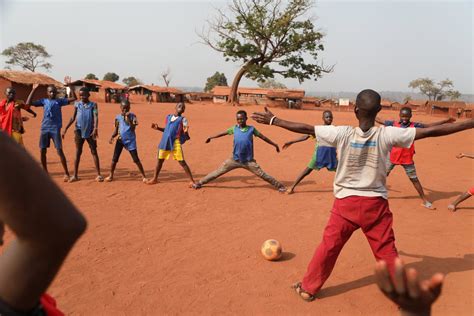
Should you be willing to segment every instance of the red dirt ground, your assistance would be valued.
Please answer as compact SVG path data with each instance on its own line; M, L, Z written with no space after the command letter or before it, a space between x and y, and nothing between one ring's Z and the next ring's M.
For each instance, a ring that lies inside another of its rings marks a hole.
M291 291L290 285L301 278L322 234L333 200L332 188L333 174L326 171L314 172L303 181L292 196L282 195L267 184L244 170L234 171L197 192L187 188L188 180L176 161L165 162L158 186L144 186L128 153L124 151L118 166L115 183L96 183L92 160L86 143L80 170L81 181L73 184L61 183L62 173L54 148L48 152L50 174L88 219L88 230L73 250L49 291L68 315L245 314L378 315L398 315L397 308L378 291L373 278L374 259L367 242L360 231L354 234L343 250L332 274L315 302L306 303ZM433 308L434 315L470 315L473 310L474 245L473 238L474 198L464 202L455 215L446 209L448 203L472 185L474 161L467 159L456 160L455 155L460 152L473 152L473 131L467 131L460 134L417 142L416 160L420 179L428 195L439 210L433 211L422 208L416 192L401 168L396 168L388 180L391 208L394 214L394 228L401 257L425 277L439 271L447 275L442 295ZM231 154L232 137L223 137L204 145L205 138L233 126L236 108L211 104L188 104L185 116L189 119L191 139L184 147L187 161L197 180L217 167ZM289 186L310 160L315 143L309 141L295 145L279 154L270 146L260 140L255 140L255 155L262 168ZM157 147L161 134L149 128L152 122L163 123L166 114L173 112L174 104L132 104L132 112L137 114L140 124L137 130L139 155L150 177L155 166ZM104 175L108 173L113 147L107 143L113 129L113 118L120 111L117 104L100 104L100 128L99 151ZM261 243L268 238L276 238L282 243L285 253L282 261L266 262L259 253ZM277 109L275 113L284 118L315 124L321 124L321 112ZM25 144L35 158L39 159L38 140L41 109L38 118L26 123ZM259 130L280 145L298 136L282 129L255 124ZM353 113L334 112L334 125L356 124ZM71 128L64 143L69 165L72 170L74 152L73 132ZM440 119L414 113L414 120L433 121ZM71 106L64 108L63 117L66 124L72 112ZM396 117L396 112L381 113L382 118ZM263 108L250 106L243 108L250 113Z

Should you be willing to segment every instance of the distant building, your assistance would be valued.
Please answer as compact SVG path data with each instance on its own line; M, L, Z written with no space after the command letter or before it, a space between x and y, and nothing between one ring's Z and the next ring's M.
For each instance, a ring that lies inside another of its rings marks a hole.
M297 108L301 108L303 98L305 94L305 90L289 89L275 89L253 88L247 88L243 87L238 89L238 99L240 103L247 104L266 105L276 107ZM224 103L229 99L231 87L226 86L215 86L212 91L214 103Z
M33 99L43 98L46 97L46 90L48 85L53 85L58 88L62 88L65 86L62 83L50 77L40 73L35 72L31 72L10 70L0 70L0 91L3 99L3 94L6 88L11 87L16 90L16 99L26 101L27 98L32 89L32 85L35 83L39 84L39 86L36 90L33 96Z
M113 101L117 103L120 102L120 96L127 90L127 86L110 81L103 80L85 79L82 79L71 82L71 84L77 92L82 87L87 87L90 92L90 100L97 102L104 102L108 103Z
M142 96L142 98L146 98L147 95L152 97L152 102L185 102L185 95L186 93L179 89L171 87L162 87L154 85L137 85L129 88L129 91L132 92L132 100L135 99L133 95ZM142 101L141 99L138 101Z

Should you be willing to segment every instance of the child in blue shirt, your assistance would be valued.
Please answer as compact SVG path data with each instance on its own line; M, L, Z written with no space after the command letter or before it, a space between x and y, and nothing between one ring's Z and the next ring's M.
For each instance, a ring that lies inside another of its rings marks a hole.
M237 124L226 131L210 137L206 141L208 144L212 139L230 135L234 136L232 157L226 160L220 168L210 173L195 184L192 188L199 189L203 185L234 169L241 168L248 170L269 183L279 190L281 192L285 192L286 190L285 186L269 175L264 172L254 159L253 142L253 137L255 136L260 138L269 144L275 147L276 151L280 152L278 145L256 130L253 126L249 126L246 124L247 118L247 113L242 110L238 111L236 116Z
M121 109L121 114L118 114L115 119L115 129L110 139L109 143L112 144L115 137L118 135L118 138L115 144L114 154L112 160L110 174L105 180L107 182L113 181L114 172L121 153L124 147L129 152L134 162L142 175L142 181L145 182L147 181L144 169L138 156L135 130L138 123L136 116L130 112L130 102L127 100L123 100L120 105Z
M75 107L73 115L66 127L62 136L63 140L69 127L76 121L75 128L75 132L76 156L74 166L74 171L73 175L68 182L74 182L79 180L78 175L78 170L84 142L87 141L92 154L97 174L96 181L101 182L104 180L100 171L100 164L97 149L98 125L98 107L96 103L89 100L90 93L88 87L82 87L79 92L81 101L75 103Z
M62 114L61 107L67 105L77 100L77 97L73 88L70 89L72 97L66 98L57 98L57 88L53 85L47 86L47 98L40 99L31 103L32 97L39 84L34 84L26 103L36 107L43 107L44 114L43 115L43 119L41 125L39 146L41 151L41 162L44 170L47 172L47 149L50 145L50 140L52 139L61 161L62 166L65 172L64 179L65 182L69 181L70 177L65 156L62 147L61 133L60 131L62 127Z

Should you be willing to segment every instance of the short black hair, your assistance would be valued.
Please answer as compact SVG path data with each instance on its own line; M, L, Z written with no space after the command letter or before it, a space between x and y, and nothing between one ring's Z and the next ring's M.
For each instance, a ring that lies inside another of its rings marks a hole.
M121 101L121 106L130 106L130 104L129 100L124 99L122 100Z
M365 89L358 94L356 100L356 107L365 112L368 116L373 116L374 118L379 111L380 111L381 107L381 98L380 94L373 90L369 89Z
M328 113L332 115L333 115L332 111L330 110L327 110L323 111L323 117L324 115L324 114Z
M240 111L237 111L236 115L242 114L243 115L246 117L247 117L247 112L243 110L238 110Z
M400 109L400 113L405 112L409 112L407 113L412 114L412 109L409 107L403 107Z
M81 87L79 91L83 91L84 92L90 93L90 89L87 87Z
M16 91L14 87L8 87L5 89L5 93L9 90L15 93L16 93Z

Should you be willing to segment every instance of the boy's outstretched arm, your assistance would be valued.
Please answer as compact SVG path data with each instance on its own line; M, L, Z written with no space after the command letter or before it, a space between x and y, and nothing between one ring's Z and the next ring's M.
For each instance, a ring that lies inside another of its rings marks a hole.
M2 175L0 179L0 221L10 227L16 237L8 246L0 257L0 298L13 309L24 312L31 311L39 302L40 297L48 288L74 244L86 229L86 220L56 185L28 154L25 150L15 144L4 133L0 133L0 165L2 165ZM28 198L24 197L24 192L28 192Z
M429 123L421 123L425 128L430 127L436 126L448 123L452 123L456 121L456 119L452 117L449 117L449 118L435 122Z
M307 134L315 136L314 126L303 123L294 122L283 120L278 118L271 112L265 107L265 112L254 112L251 117L254 120L259 123L264 124L270 125L271 122L273 125L278 126L296 133Z
M303 136L294 140L290 141L285 143L282 148L285 149L289 148L291 145L299 142L305 141L310 138L310 135L306 135L304 136Z
M164 132L165 130L166 129L161 127L156 123L152 123L151 128L159 131Z
M68 102L69 103L73 102L77 100L77 96L75 90L73 86L70 86L68 83L68 85L70 89L70 94L67 98Z
M226 131L224 132L222 132L218 134L211 136L210 137L206 139L205 143L209 143L212 139L218 138L229 135L230 134Z
M114 139L118 134L119 125L118 124L116 120L115 125L115 126L113 134L112 133L111 137L109 141L109 144L112 144Z
M438 137L447 135L474 128L474 119L470 119L462 122L445 124L426 128L416 128L415 140L430 137Z
M275 147L276 151L279 152L280 152L279 146L271 140L259 132L256 136L260 138L269 144Z
M74 122L76 119L77 113L77 109L75 106L74 110L73 115L69 121L61 135L64 140L67 131Z
M456 158L460 159L458 158L462 158L466 157L469 158L474 159L474 154L471 154L461 153L456 156Z
M376 117L375 120L378 124L385 125L385 121L381 119L378 117Z
M31 102L33 95L35 91L39 86L39 84L35 83L32 85L32 89L29 94L26 101L26 105L32 105L32 102Z

